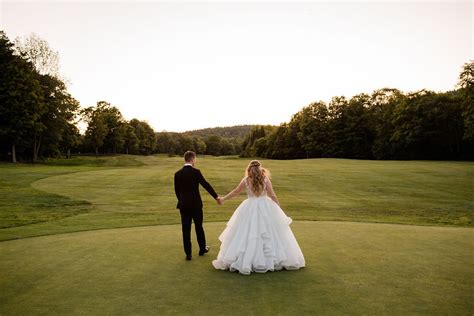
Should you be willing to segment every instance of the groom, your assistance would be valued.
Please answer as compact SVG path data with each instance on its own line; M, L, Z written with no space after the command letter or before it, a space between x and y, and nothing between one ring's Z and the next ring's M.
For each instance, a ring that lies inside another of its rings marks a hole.
M184 249L186 256L186 260L192 260L191 231L191 224L194 220L196 235L200 250L198 255L202 256L210 250L206 243L204 230L202 226L203 222L203 205L199 190L200 183L216 201L220 204L220 199L212 187L204 178L199 169L194 168L196 161L196 154L191 151L187 151L184 155L185 162L184 167L175 173L174 180L175 191L178 201L177 208L180 209L182 226L183 242Z

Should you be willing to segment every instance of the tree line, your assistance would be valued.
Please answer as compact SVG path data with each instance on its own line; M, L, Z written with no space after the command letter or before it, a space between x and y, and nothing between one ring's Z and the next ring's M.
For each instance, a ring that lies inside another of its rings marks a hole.
M386 88L377 90L370 94L361 93L349 99L343 96L333 97L328 104L322 101L312 103L293 115L290 121L277 127L267 126L256 127L246 136L242 145L241 157L250 157L254 156L278 159L313 158L324 157L366 159L457 159L473 160L474 156L474 61L463 65L456 90L438 93L426 90L409 93L404 93L397 89Z
M78 130L74 122L79 109L79 102L68 93L64 81L59 78L52 63L57 63L57 53L47 49L47 43L37 37L33 36L23 45L13 45L2 30L0 34L0 143L2 150L2 158L9 157L14 163L17 159L17 151L23 158L26 154L34 161L46 152L50 153L69 150L77 140Z
M235 155L239 153L241 140L237 138L228 138L215 134L205 137L193 135L196 131L184 133L164 132L155 132L147 122L134 119L127 121L123 118L118 108L105 101L99 101L96 106L87 108L81 111L81 115L87 124L87 129L77 150L84 152L89 152L93 151L97 156L100 154L133 154L148 155L160 153L164 153L170 155L181 155L188 150L192 150L199 154L220 155ZM232 130L232 127L222 129L227 129Z
M252 126L241 126L226 128L217 128L179 133L163 132L157 133L147 122L136 119L126 121L118 108L106 101L99 101L96 105L81 109L79 102L67 91L66 80L61 78L59 71L59 54L50 48L46 41L33 34L26 38L17 38L14 43L10 41L4 31L0 32L0 159L14 161L34 161L47 157L70 156L71 152L102 154L139 154L146 155L160 153L181 155L185 150L193 150L201 154L222 155L234 155L239 153L243 135L250 130ZM81 134L77 126L80 121L87 123L85 133Z
M223 128L213 128L182 133L164 132L155 132L147 122L136 119L125 120L117 107L106 101L99 101L96 105L81 109L79 102L67 91L66 80L61 78L58 65L59 55L49 47L48 43L34 34L27 38L10 41L4 32L0 30L0 159L14 161L34 161L46 157L69 156L71 152L102 154L148 154L163 153L171 155L180 155L187 150L192 150L200 154L219 155L239 155L243 157L262 157L278 159L329 157L367 159L464 159L473 160L474 156L474 62L468 62L463 67L456 90L446 92L436 92L424 90L408 93L395 89L384 88L369 94L362 93L348 99L343 96L333 97L329 103L320 101L312 103L293 115L290 121L279 126L256 126L246 125ZM77 126L80 120L88 124L85 133L81 134Z

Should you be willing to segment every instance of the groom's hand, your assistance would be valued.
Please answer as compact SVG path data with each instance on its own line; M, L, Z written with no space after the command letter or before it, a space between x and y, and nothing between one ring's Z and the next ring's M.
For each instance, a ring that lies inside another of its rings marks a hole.
M222 205L224 201L222 200L222 196L221 198L220 196L216 199L218 204L221 205Z

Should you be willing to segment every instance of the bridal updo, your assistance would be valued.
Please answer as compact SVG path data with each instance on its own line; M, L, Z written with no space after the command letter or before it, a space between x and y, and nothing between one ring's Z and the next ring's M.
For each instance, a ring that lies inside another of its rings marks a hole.
M246 173L245 175L250 179L252 188L255 194L258 195L263 191L265 177L270 177L270 172L266 169L262 167L260 162L257 160L252 160L246 169Z

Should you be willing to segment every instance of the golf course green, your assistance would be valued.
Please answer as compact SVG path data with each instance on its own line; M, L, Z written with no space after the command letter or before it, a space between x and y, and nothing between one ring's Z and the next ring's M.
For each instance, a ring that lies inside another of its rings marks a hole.
M182 157L120 155L100 158L82 157L66 160L53 160L34 165L0 163L0 315L38 315L196 314L205 315L234 314L257 315L292 314L434 314L473 315L474 308L474 162L396 161L376 161L340 159L262 160L263 166L271 169L274 188L284 211L294 220L292 228L305 256L306 267L297 271L282 271L246 276L213 269L211 262L217 255L220 245L217 238L236 207L246 197L242 195L220 206L203 190L205 229L211 251L202 258L195 253L192 261L185 261L182 249L180 219L173 187L173 173L182 166ZM237 185L249 160L232 157L198 157L197 166L219 194L224 195Z

